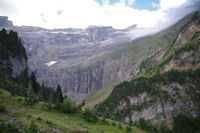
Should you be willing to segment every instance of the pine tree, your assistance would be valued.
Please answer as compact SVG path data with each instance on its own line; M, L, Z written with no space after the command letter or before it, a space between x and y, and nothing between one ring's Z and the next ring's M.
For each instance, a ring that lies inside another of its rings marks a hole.
M41 87L39 92L38 95L38 99L42 101L46 100L45 99L44 96L44 89L45 88Z
M25 94L24 87L23 83L20 83L18 88L20 89L18 91L21 96L24 96Z
M35 74L32 72L31 75L30 79L31 79L33 87L34 92L37 93L39 90L39 85L36 80Z
M28 97L28 98L33 99L34 97L34 92L32 82L33 81L29 80L27 93Z
M62 103L63 101L63 97L61 88L59 84L58 85L56 91L56 96L57 102L58 102Z
M56 103L56 96L55 92L51 87L51 90L49 98L49 102L54 103Z

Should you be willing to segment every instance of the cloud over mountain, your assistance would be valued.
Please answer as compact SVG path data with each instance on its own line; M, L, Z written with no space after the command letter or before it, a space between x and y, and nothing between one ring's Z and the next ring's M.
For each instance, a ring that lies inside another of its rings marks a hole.
M120 0L112 3L108 0L102 0L102 4L101 4L94 0L32 0L4 0L0 2L0 15L7 16L13 21L15 25L26 25L43 27L48 28L65 28L69 27L80 28L85 28L91 25L95 25L112 26L119 29L127 27L134 24L138 25L138 27L153 27L163 24L167 25L173 23L178 18L183 17L187 13L192 10L187 7L193 4L192 0L161 0L157 3L152 2L152 6L156 8L155 10L142 9L138 9L131 6L138 1L136 0ZM173 15L176 14L176 16Z

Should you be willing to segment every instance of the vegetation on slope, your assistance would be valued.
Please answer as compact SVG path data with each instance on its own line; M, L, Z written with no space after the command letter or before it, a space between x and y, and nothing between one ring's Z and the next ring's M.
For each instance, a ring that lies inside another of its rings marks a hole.
M83 107L87 107L92 108L99 103L103 101L109 96L112 91L114 87L113 85L108 85L110 86L107 86L92 93L88 95L84 98L86 105Z
M127 132L127 125L122 123L107 119L99 118L97 122L87 122L84 118L82 113L81 112L73 113L63 113L53 109L50 109L48 103L42 102L36 103L32 105L26 105L26 103L25 98L18 96L14 96L10 93L2 89L0 89L0 106L4 108L5 111L1 111L0 113L0 117L3 122L4 120L4 124L11 123L15 123L16 126L18 130L22 130L29 129L32 122L33 121L37 128L43 132L45 131L48 132L59 131L72 132L76 132L80 131L85 132L99 132L114 133L112 132L120 133ZM143 131L136 128L135 127L131 127L131 129L130 133L143 133Z
M8 79L12 73L12 68L10 60L11 56L13 58L22 59L23 57L26 61L27 60L27 56L26 55L25 50L21 43L21 39L19 38L18 37L17 33L12 31L12 29L8 34L7 31L3 28L0 32L0 65L0 82L5 79L5 74Z
M198 86L198 81L200 77L200 69L198 69L193 71L194 70L181 71L173 70L166 72L162 74L158 74L150 78L146 78L142 77L135 79L130 82L124 82L116 86L109 97L103 102L99 105L96 106L97 113L100 115L118 120L120 120L129 114L131 114L132 110L136 110L139 111L146 107L150 106L159 99L160 95L162 99L169 100L170 100L170 96L167 91L161 90L159 89L158 84L162 84L167 85L174 82L178 82L178 83L182 84L186 83L190 81L196 85L196 89L198 90L199 84ZM139 94L143 93L145 92L150 96L152 97L152 100L144 103L139 106L130 106L130 101L128 97L134 96L138 96ZM123 111L119 112L120 111L114 111L119 104L119 100L120 101L123 100L127 103L128 103L126 107ZM198 105L200 108L200 103ZM194 98L196 97L192 97L190 98ZM199 95L198 93L195 94Z
M129 115L129 122L132 123L132 118L135 115L141 115L137 112L141 112L146 109L146 113L148 113L148 109L153 109L156 103L160 103L162 110L162 114L156 114L154 120L156 119L157 115L162 116L162 120L167 120L166 115L164 110L164 106L166 103L168 108L170 104L171 105L176 105L176 99L180 104L180 100L185 100L189 98L188 104L190 102L195 105L191 108L177 107L172 113L173 121L170 125L172 124L173 126L171 130L164 126L160 125L155 127L152 123L152 121L143 119L135 123L139 127L149 132L173 132L199 132L199 126L194 123L199 121L200 103L199 83L200 75L200 69L199 65L200 63L199 52L200 36L198 32L194 33L193 38L185 44L181 44L180 48L174 46L180 32L184 31L189 27L191 23L199 24L200 17L198 12L194 14L187 17L179 22L174 26L163 32L167 37L173 34L167 31L176 27L178 23L180 27L171 39L167 39L166 43L164 38L162 38L162 34L160 33L156 36L158 37L154 43L159 46L157 50L142 62L140 66L140 75L136 77L130 82L124 81L126 82L121 83L114 88L110 96L104 101L95 107L96 112L101 116L106 117L120 121L125 121ZM179 88L170 86L173 84L175 85L182 85L187 86L183 92L178 92ZM131 103L131 98L138 98L140 103L135 104ZM147 94L146 100L140 101L140 96L143 94ZM160 59L156 59L164 50L164 56ZM143 44L150 45L148 41L144 41L139 43L140 44L145 43ZM164 41L160 46L158 42L160 39ZM178 112L183 112L183 114L177 115ZM157 38L155 36L149 39ZM179 93L185 94L180 96ZM191 112L195 110L197 113ZM185 21L183 25L180 24ZM153 50L157 48L154 46ZM172 121L169 117L168 120ZM139 46L141 47L145 45Z
M171 27L154 35L146 37L138 38L127 44L122 45L115 51L96 60L98 61L105 60L105 65L107 62L108 66L109 67L105 66L104 71L103 83L108 84L111 82L113 84L120 83L121 79L126 80L131 80L131 78L136 76L139 74L140 76L144 76L146 77L151 76L157 72L159 67L158 66L155 70L153 65L158 63L147 61L154 55L155 55L161 51L168 49L175 41L179 33L185 28L182 27L186 27L189 22L193 16L194 15L189 15L184 18ZM99 96L105 94L104 91L99 91L94 93L86 97L86 103L91 103L92 107L97 104L103 100L99 100ZM148 71L144 72L143 71L142 73L143 69ZM88 100L90 102L87 102L87 98ZM92 102L94 101L99 101L97 102ZM103 99L105 98L100 98Z
M142 129L147 131L149 133L181 133L199 133L200 129L199 123L200 121L200 117L194 117L190 115L180 114L179 114L173 118L173 122L172 127L174 128L170 129L165 125L167 124L162 123L160 126L152 124L151 120L145 120L144 118L140 118L138 122L135 123L136 126ZM158 128L159 127L159 130Z
M174 43L176 40L173 41L169 46L162 50L156 53L152 56L148 57L148 58L141 62L140 67L140 76L146 76L144 77L151 76L152 76L158 72L163 70L163 67L171 61L174 60L178 63L175 65L179 67L174 68L172 69L180 68L184 66L191 65L193 66L187 67L187 69L191 69L198 65L198 64L200 61L198 56L198 52L200 40L200 35L198 31L197 33L193 33L193 37L185 44L179 44L180 46L178 47L174 45L178 45ZM190 30L193 28L188 26L195 23L198 24L200 23L200 12L196 12L196 13L191 16L191 17L184 26L180 29L179 33L183 32L183 33L188 31L185 30L189 29ZM156 56L158 56L159 52L163 52L164 54L164 55L161 60L157 61L156 60ZM183 54L187 52L191 53L193 53L189 55L189 58L183 59L185 57L181 57L186 55ZM186 35L189 33L185 33ZM192 55L192 60L191 58Z

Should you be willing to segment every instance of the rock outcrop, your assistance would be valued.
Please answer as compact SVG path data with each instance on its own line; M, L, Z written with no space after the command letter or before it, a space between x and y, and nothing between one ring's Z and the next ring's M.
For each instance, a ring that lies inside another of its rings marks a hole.
M20 59L14 58L11 57L10 59L11 63L12 73L12 77L14 77L14 78L21 74L21 72L23 72L28 66L26 60L24 58Z
M0 28L7 27L12 27L13 25L12 21L9 21L7 16L0 16Z

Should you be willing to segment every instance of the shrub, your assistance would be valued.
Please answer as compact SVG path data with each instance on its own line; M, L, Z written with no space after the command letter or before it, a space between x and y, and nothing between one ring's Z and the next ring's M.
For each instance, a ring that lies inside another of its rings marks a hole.
M149 132L154 132L156 129L152 123L151 120L145 120L144 118L140 118L138 122L137 121L137 126L140 128Z
M23 102L22 98L18 98L17 101L19 104L22 100Z
M122 127L120 123L119 123L118 127L121 129L122 129Z
M109 125L109 121L107 120L104 122L108 125Z
M0 132L3 133L18 133L19 132L17 127L12 123L5 124L3 121L1 124L0 122Z
M76 103L70 99L68 98L66 98L66 100L65 98L62 106L62 109L64 113L71 113L76 112Z
M28 118L31 118L33 116L31 115L27 115Z
M95 123L99 120L98 119L95 113L93 112L95 111L93 111L88 108L87 107L83 113L83 118L88 122Z
M28 129L27 127L24 132L25 133L38 133L39 131L38 127L37 126L34 122L35 121L31 121L31 124Z
M51 103L48 103L47 108L48 110L52 110L52 106Z
M38 116L36 120L39 121L43 120Z
M174 116L173 123L173 128L172 133L176 133L180 132L181 133L198 133L200 130L200 124L199 126L200 121L200 117L197 117L195 118L191 116L190 117L186 115L182 114L177 115L175 118Z
M112 126L116 126L116 123L114 122L113 121Z
M131 131L131 126L129 125L127 125L126 130L127 132Z
M51 122L52 121L46 120L46 123L50 125L54 124Z
M104 124L106 120L104 116L101 121L102 121Z
M0 105L0 112L6 112L6 110L4 106Z
M30 98L26 99L25 100L24 105L27 106L31 106L35 104L34 100L32 99L28 99Z

